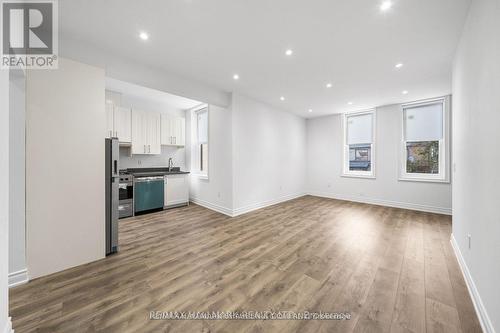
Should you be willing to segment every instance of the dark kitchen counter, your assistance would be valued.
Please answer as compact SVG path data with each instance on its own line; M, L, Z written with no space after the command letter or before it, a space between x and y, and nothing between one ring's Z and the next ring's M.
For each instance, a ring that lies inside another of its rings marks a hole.
M174 167L170 170L166 167L157 167L153 168L131 168L121 171L124 171L128 174L132 175L135 177L159 176L169 175L184 174L189 174L190 172L185 171L181 171L179 167Z

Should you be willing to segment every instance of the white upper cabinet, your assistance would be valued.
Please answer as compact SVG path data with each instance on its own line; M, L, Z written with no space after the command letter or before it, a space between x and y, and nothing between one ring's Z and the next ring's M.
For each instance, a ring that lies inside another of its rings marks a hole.
M149 135L148 142L148 153L153 154L161 154L161 117L159 113L152 112L148 112L148 120L149 118L148 127L148 131Z
M107 138L114 137L114 117L113 104L107 103L105 104L106 120L106 130L105 137Z
M132 154L146 154L146 136L145 127L144 123L146 119L145 120L144 112L139 110L134 109L132 112L132 144L131 146Z
M185 146L185 119L183 118L171 116L172 115L162 114L161 117L161 144L171 146Z
M159 113L149 112L133 109L132 112L132 154L161 154L161 136L160 132L161 126L161 118Z
M125 143L130 144L131 142L132 121L131 116L131 109L115 106L110 103L106 103L105 109L106 111L106 137L117 137L120 143Z
M120 143L132 143L132 122L131 109L129 108L120 107L114 106L114 128L115 134L118 138Z

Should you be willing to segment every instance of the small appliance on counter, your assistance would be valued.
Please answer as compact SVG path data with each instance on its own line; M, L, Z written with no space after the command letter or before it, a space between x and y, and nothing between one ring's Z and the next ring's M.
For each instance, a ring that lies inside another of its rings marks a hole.
M118 222L119 212L118 208L119 204L119 170L118 166L119 154L119 142L117 138L107 138L105 142L105 210L106 214L105 223L106 251L106 255L114 253L118 251Z

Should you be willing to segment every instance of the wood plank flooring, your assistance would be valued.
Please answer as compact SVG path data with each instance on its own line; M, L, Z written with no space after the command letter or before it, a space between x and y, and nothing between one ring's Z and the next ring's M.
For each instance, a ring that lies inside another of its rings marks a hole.
M10 312L16 332L306 332L481 332L480 327L464 281L450 245L451 218L446 216L307 196L232 218L195 205L152 214L120 221L120 252L105 259L38 279L10 290ZM347 312L351 314L350 320L334 321L299 321L221 320L213 321L149 320L150 311L300 311Z

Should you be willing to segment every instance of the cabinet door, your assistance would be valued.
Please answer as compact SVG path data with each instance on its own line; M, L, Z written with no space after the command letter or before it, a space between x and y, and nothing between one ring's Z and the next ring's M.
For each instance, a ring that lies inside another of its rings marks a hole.
M147 141L148 149L148 154L161 154L161 118L160 113L150 112L148 115L149 122L148 131L148 143Z
M134 109L132 112L132 135L131 139L132 143L132 154L146 154L146 133L145 129L147 125L147 120L145 112L138 110Z
M114 115L113 104L109 103L105 103L106 121L106 129L105 138L109 138L114 136Z
M182 174L180 175L170 175L166 176L165 193L166 196L165 201L165 206L170 206L174 205L187 203L189 200L189 186L188 182L187 175Z
M185 119L183 118L178 118L177 125L177 135L176 144L179 146L185 146Z
M171 117L165 114L161 114L161 144L164 145L171 145L172 143L172 134Z
M114 107L114 127L115 133L119 139L119 142L127 143L131 143L131 130L132 132L131 123L131 111L129 108L119 107Z

